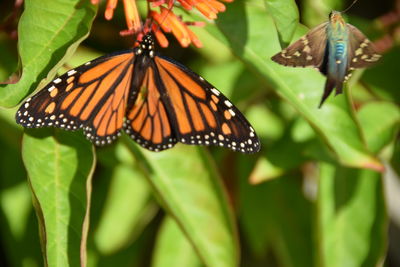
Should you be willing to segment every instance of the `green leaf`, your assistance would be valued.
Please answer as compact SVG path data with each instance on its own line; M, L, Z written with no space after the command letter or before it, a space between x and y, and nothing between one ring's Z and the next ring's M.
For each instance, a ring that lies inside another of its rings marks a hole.
M18 30L19 41L18 47L22 68L22 76L18 83L6 85L0 85L0 106L7 107L11 107L16 105L36 88L43 79L47 77L46 83L54 76L56 71L75 50L79 43L85 39L89 32L93 20L96 14L97 7L88 1L74 0L45 0L41 1L27 0L25 2L24 11L19 21Z
M37 266L41 266L43 261L41 255L39 238L37 234L37 222L33 210L31 193L27 182L25 169L22 160L20 150L21 132L13 121L14 111L1 109L0 112L0 146L1 150L0 157L0 223L1 227L0 232L2 246L2 250L4 254L3 262L7 262L9 266L19 266L24 267Z
M393 156L390 161L391 165L393 169L400 178L400 140L397 139L394 146Z
M178 266L193 267L198 267L202 266L201 262L194 250L193 247L174 220L169 217L166 217L163 222L160 229L158 234L154 252L153 254L152 267L174 267Z
M219 37L221 41L228 41L234 53L252 69L259 73L269 85L273 88L296 109L299 114L305 118L342 164L349 166L382 170L383 166L367 149L351 109L344 95L329 98L322 108L318 110L318 104L322 94L325 78L319 73L312 69L291 68L282 66L272 61L270 57L281 50L274 29L274 24L269 14L262 6L260 1L253 1L249 3L237 0L230 5L228 11L220 16L217 24L228 40ZM305 33L305 29L298 29L295 36L300 36ZM252 19L244 21L247 17Z
M18 61L14 50L16 46L14 41L10 41L4 33L0 32L0 55L1 59L0 64L0 84L4 81L8 80L11 74L16 70Z
M183 145L178 145L172 149L161 153L156 153L145 150L139 151L130 139L127 144L131 146L132 150L143 164L148 173L148 180L156 193L159 201L164 207L170 216L174 219L193 246L199 257L206 266L230 267L238 265L237 233L225 193L215 169L207 154L202 149Z
M299 22L299 13L296 4L295 0L265 0L266 6L274 21L278 34L280 43L282 48L287 47L291 41L296 29Z
M88 217L90 205L91 177L95 161L92 146L83 136L73 133L51 129L30 130L24 137L22 150L23 160L29 176L29 180L34 198L34 202L40 226L40 233L45 262L47 266L76 266L85 265L86 251L85 247L88 224ZM80 256L80 247L82 251Z
M268 251L272 251L274 260L278 260L281 266L313 266L313 259L314 255L311 222L312 208L311 204L305 199L299 181L300 175L296 176L283 176L278 179L271 180L255 186L249 185L245 179L241 179L240 188L240 209L239 213L245 242L249 244L254 257L259 259L263 259L268 256ZM269 262L268 259L263 262Z
M370 150L377 154L387 145L392 142L398 130L400 123L400 112L399 107L395 105L388 102L370 102L362 106L358 113L359 120L363 128L368 146Z
M374 95L382 99L392 101L398 104L400 103L400 90L398 90L398 83L397 78L398 72L397 70L400 59L400 48L396 46L386 53L372 69L368 69L364 72L363 79L366 83L367 88L374 93Z
M383 191L382 177L379 173L368 170L350 169L327 164L320 164L320 175L318 194L318 235L318 244L320 253L319 258L319 266L378 266L382 263L386 251L387 237L387 224L388 222Z
M141 171L139 171L129 151L119 143L116 147L116 155L108 155L119 158L122 162L113 166L111 176L106 178L110 180L109 189L100 221L95 233L95 243L98 250L103 254L111 254L133 242L147 224L149 220L153 218L157 210L153 202L150 201L151 193L151 189L146 181L145 177Z
M322 1L318 0L304 0L302 3L303 10L302 11L302 18L306 25L313 27L317 26L319 24L328 20L329 13L333 10L342 10L344 1L340 0L326 0Z

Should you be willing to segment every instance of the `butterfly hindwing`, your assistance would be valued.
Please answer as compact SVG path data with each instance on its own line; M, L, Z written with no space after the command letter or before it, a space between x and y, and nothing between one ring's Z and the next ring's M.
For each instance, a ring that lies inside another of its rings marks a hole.
M377 61L378 61L381 56L377 53L372 42L359 30L355 27L350 24L347 24L349 31L349 44L350 46L348 58L349 58L349 69L363 68L371 66Z
M278 63L286 66L297 67L314 67L319 68L322 63L324 58L327 38L326 35L326 30L327 22L319 25L313 29L306 35L302 37L294 43L272 57L272 60Z
M83 128L88 139L99 145L110 143L117 135L122 126L133 67L131 63L133 58L132 50L121 52L101 57L71 70L57 78L51 82L34 96L26 100L21 106L16 115L17 122L23 126L29 128L47 127L51 126L61 128L67 130L76 130Z
M133 102L128 105L124 127L125 132L133 139L143 147L149 149L149 150L160 151L173 147L177 141L173 128L175 124L171 125L170 119L164 102L158 89L160 85L155 72L153 64L150 64L145 71L143 79L139 79L140 84L135 84L132 93L137 94L137 97L133 98Z

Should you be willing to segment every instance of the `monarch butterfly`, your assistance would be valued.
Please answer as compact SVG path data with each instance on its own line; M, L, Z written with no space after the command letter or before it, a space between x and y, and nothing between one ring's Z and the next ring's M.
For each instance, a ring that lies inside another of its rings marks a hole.
M253 128L236 107L220 92L204 79L176 61L155 53L153 36L149 33L145 35L137 47L97 58L65 73L51 82L35 95L24 102L16 113L16 122L27 128L47 127L51 126L73 131L82 128L87 138L98 146L109 144L119 136L122 129L133 139L143 147L153 151L161 151L172 147L178 142L197 145L215 145L246 153L254 153L260 151L260 143Z

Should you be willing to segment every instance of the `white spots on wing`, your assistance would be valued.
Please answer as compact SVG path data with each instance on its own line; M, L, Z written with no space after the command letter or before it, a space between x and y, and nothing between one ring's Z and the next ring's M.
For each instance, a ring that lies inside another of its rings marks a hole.
M369 45L367 44L371 42L367 39L366 39L362 42L364 43L361 43L360 47L363 48L368 46Z
M76 73L78 72L75 70L71 70L67 72L67 75L70 76L75 74Z
M220 92L215 88L211 88L211 92L217 96L221 95L220 94Z
M27 101L24 105L24 108L28 108L29 107L29 103Z
M357 56L362 55L363 51L363 50L361 47L359 48L355 51L355 55Z
M307 55L306 60L308 61L310 61L314 58L310 55Z
M298 51L296 51L293 55L297 57L300 57L301 55L302 54Z
M48 92L51 92L56 88L53 84L52 86L48 88Z
M227 100L224 101L224 102L227 107L229 108L233 106L232 103Z
M365 58L362 57L362 59L363 59L368 62L374 62L378 60L381 56L382 55L374 54L372 56L368 58L368 56Z
M53 83L57 84L61 82L63 80L60 78L58 78L54 80Z
M231 109L228 110L232 116L233 117L236 115L234 111Z
M280 55L284 58L288 59L292 58L292 56L288 56L287 54L287 50L285 49L282 50Z

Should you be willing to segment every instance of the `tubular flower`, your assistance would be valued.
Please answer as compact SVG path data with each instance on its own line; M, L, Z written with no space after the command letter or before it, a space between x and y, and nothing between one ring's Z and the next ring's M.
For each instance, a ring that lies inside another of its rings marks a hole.
M182 47L187 47L192 43L197 47L201 47L202 44L195 34L190 30L188 26L204 26L203 22L184 22L181 17L173 13L174 3L177 2L186 10L191 10L195 8L207 18L212 20L217 18L217 13L225 11L225 5L220 1L227 2L231 2L234 0L147 0L149 9L148 10L147 18L143 27L136 4L136 0L123 0L127 29L122 31L121 30L121 35L126 35L137 34L137 39L140 40L143 35L143 33L151 31L153 32L159 44L163 47L167 47L169 43L164 33L172 33L177 40L178 40ZM118 0L107 0L105 14L105 18L108 20L112 19ZM100 0L90 0L94 4L98 4ZM159 7L159 12L152 9L150 9Z
M176 0L176 1L180 3L183 8L187 10L191 10L193 7L199 10L203 15L209 19L216 19L219 12L224 12L225 10L225 5L217 0ZM173 7L172 6L175 1L175 0L148 0L148 2L152 2L154 6L158 6L164 4L165 4L169 7ZM228 2L233 2L233 0L221 0L219 1Z

